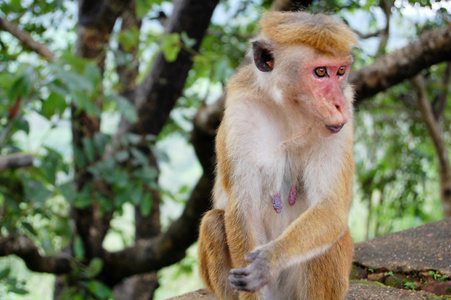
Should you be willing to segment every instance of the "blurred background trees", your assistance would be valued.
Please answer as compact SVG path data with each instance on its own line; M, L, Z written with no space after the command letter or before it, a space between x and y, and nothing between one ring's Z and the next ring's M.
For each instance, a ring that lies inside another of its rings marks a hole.
M347 22L359 37L360 45L354 52L355 62L350 80L356 86L355 155L356 165L355 194L350 223L353 238L358 241L451 216L451 168L448 155L451 127L450 119L451 37L450 4L445 1L343 1L189 0L167 1L159 0L39 1L4 0L0 5L0 257L0 298L23 299L139 299L162 299L197 287L195 248L199 218L209 207L214 167L214 134L222 113L224 86L245 55L249 39L257 33L257 20L264 9L307 9L313 12L330 12Z

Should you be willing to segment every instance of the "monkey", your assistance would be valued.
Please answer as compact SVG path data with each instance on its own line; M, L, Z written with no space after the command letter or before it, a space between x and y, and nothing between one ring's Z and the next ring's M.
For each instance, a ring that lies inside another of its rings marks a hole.
M266 12L259 21L260 33L252 42L248 56L250 63L240 68L227 84L224 115L217 132L216 141L217 168L213 196L214 207L202 217L199 232L198 255L199 272L206 287L220 299L344 299L347 293L353 252L353 242L347 225L351 199L354 164L352 151L353 141L353 107L354 91L347 79L353 60L350 50L358 44L354 33L343 23L328 15L303 12Z

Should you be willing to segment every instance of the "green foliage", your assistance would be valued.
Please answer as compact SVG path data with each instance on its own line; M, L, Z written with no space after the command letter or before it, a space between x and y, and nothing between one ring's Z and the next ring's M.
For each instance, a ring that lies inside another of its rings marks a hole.
M423 207L427 204L425 195L431 180L434 158L430 148L425 150L423 140L415 137L427 135L422 126L418 121L413 120L405 110L385 94L385 98L380 97L376 98L379 104L371 104L371 115L364 112L366 107L361 108L357 115L356 124L356 176L361 197L366 200L370 212L367 231L367 237L376 236L388 233L394 230L395 222L408 214L419 222L431 221L430 216ZM379 111L378 107L385 107Z
M404 284L404 288L406 289L415 290L416 285L415 282L405 282Z
M4 286L6 288L5 292L8 293L12 293L18 295L24 295L28 294L28 291L24 288L25 284L24 280L19 280L11 276L10 277L11 269L9 266L6 267L0 270L0 284ZM3 297L2 293L0 293L0 297Z
M181 49L181 39L179 34L177 33L171 33L173 34L169 34L163 35L161 44L161 48L167 61L172 62L176 60L177 56Z
M69 286L69 288L64 290L60 298L66 300L79 299L88 299L92 300L107 299L114 299L113 293L109 287L97 279L96 278L100 273L103 267L103 261L98 258L93 258L87 266L75 261L72 265L73 273L69 275L65 276L66 281L74 283Z
M449 275L442 275L437 271L430 270L428 273L435 279L433 280L443 281L448 279L449 277Z

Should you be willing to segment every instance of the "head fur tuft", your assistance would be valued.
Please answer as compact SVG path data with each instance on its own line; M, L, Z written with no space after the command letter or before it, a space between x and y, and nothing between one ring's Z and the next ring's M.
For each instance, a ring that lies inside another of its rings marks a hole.
M305 12L266 12L260 22L260 27L262 32L265 37L280 44L304 44L309 45L318 50L325 53L340 56L348 55L352 47L357 45L357 40L355 34L342 22L324 14L312 14Z

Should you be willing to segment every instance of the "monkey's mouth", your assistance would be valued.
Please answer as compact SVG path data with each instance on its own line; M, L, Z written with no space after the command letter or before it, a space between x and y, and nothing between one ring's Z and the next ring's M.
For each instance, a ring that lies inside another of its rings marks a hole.
M344 124L339 124L341 125L326 125L326 129L327 127L331 132L336 133L338 133L344 126Z

